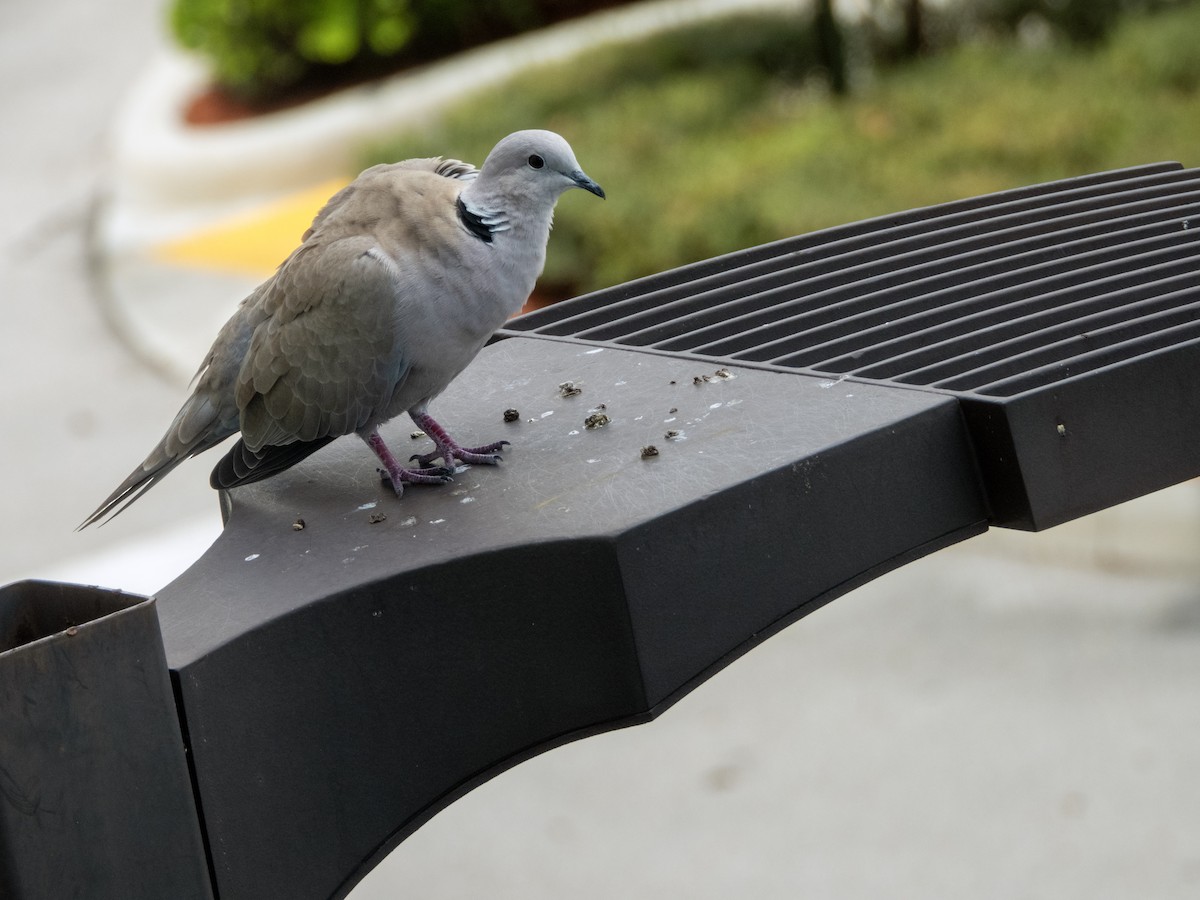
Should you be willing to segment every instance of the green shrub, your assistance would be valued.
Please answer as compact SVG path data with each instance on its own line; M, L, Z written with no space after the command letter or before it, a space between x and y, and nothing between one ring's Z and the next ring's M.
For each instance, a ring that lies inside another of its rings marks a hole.
M242 100L262 102L294 90L374 74L399 65L422 62L614 3L603 0L387 0L174 0L170 24L178 42L206 57L216 83Z
M415 30L415 17L408 0L175 0L171 22L179 43L208 57L216 82L241 97L254 98L270 95L300 80L316 66L341 66L357 58L390 56L403 48Z

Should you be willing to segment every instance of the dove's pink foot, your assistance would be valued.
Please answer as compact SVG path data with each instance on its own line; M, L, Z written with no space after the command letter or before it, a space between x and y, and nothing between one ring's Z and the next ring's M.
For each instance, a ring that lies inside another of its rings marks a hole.
M377 431L373 431L364 439L383 465L380 473L382 478L391 484L397 496L402 496L404 483L423 484L443 484L451 481L451 470L443 467L430 467L423 465L419 468L406 468L398 462Z
M440 458L445 466L451 469L460 461L467 464L495 465L503 460L498 451L510 443L504 440L477 447L469 448L462 447L427 413L410 413L413 420L434 442L436 448L428 453L410 457L410 461L415 460L422 468L428 467L433 460Z

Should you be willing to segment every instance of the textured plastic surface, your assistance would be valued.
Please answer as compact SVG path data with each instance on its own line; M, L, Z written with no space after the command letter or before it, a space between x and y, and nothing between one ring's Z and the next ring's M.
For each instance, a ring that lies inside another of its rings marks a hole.
M479 782L533 754L581 736L647 720L738 655L785 625L872 576L984 529L986 513L957 402L928 393L732 367L725 374L683 359L514 338L490 346L438 403L439 418L463 441L511 440L503 466L462 470L452 486L410 488L399 501L380 485L370 454L355 441L339 441L281 477L234 492L226 531L204 558L158 596L167 650L186 717L220 898L341 896L388 850L439 809ZM425 450L399 421L384 432L396 449ZM609 422L589 429L584 420L601 414ZM519 422L502 422L507 408L520 410Z
M1197 475L1194 449L1200 441L1200 401L1193 373L1200 348L1200 172L1162 163L1015 190L852 224L721 257L560 304L511 322L507 333L584 340L766 367L907 385L949 393L964 403L995 513L994 524L1038 530Z
M153 601L119 592L41 582L22 582L0 588L0 897L25 900L78 897L99 900L211 900L209 876Z

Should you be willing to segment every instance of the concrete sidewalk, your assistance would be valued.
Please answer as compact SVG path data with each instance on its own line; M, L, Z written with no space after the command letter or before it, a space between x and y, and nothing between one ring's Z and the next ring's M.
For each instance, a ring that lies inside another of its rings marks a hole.
M181 525L204 521L214 536L220 526L217 508L203 478L183 478L154 492L144 516L125 517L104 528L73 534L74 527L151 448L181 402L181 388L151 373L106 326L92 289L88 238L95 206L108 187L108 143L113 115L150 55L160 46L161 4L156 0L126 0L100 5L75 0L46 5L0 4L0 64L11 89L0 93L6 138L0 145L0 194L5 200L5 215L0 218L0 354L4 373L0 389L6 424L2 445L6 508L0 552L0 579L8 581L47 571L64 562L162 535Z
M756 649L652 725L582 741L526 763L467 796L416 834L354 893L354 898L726 898L1195 897L1200 885L1200 703L1200 491L1193 482L1037 536L993 532L893 573L847 596ZM88 233L95 205L111 187L107 142L120 103L162 44L159 0L61 1L52 5L0 4L0 62L13 89L0 95L7 128L0 150L0 186L7 210L0 222L0 397L7 417L2 449L7 506L0 546L0 583L41 573L151 592L187 565L221 527L205 459L184 466L110 525L76 534L71 530L151 448L185 395L181 383L161 378L116 337L98 307ZM215 323L186 322L181 336L206 347L223 313L258 278L175 264L139 269L139 297L192 309Z

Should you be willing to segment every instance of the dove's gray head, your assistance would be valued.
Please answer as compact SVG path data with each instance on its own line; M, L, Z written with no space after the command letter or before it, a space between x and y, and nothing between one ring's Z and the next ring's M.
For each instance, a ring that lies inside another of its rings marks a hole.
M582 171L569 144L559 134L542 130L527 130L513 133L502 139L489 154L483 165L477 185L511 197L519 196L537 202L553 204L561 194L570 189L578 187L604 198L604 190Z

